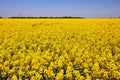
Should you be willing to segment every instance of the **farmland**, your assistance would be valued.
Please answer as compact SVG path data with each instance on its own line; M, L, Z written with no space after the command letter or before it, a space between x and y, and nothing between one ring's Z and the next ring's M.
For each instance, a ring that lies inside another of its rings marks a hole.
M120 19L0 19L0 80L100 80L98 79L106 80L110 79L111 80L119 80L120 78Z

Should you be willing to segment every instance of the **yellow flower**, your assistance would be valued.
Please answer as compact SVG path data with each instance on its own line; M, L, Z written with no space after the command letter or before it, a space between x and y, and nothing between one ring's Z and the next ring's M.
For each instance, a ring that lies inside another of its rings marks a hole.
M17 76L15 75L13 75L11 79L12 80L18 80Z

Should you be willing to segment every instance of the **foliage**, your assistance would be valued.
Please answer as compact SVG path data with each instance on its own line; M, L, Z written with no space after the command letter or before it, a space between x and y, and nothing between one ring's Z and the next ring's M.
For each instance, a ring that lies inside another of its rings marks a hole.
M24 19L1 19L0 22L0 80L55 80L100 80L120 80L120 20L118 19Z

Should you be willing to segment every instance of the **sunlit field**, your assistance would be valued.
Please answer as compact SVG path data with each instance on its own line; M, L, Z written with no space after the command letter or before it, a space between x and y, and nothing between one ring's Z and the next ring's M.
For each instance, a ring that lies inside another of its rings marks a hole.
M120 19L0 19L0 80L109 80L120 80Z

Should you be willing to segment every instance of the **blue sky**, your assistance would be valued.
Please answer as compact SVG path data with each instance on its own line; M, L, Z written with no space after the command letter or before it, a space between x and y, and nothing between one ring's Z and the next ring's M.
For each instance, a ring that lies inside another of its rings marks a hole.
M120 0L0 0L0 16L4 17L19 16L71 16L88 17L120 17Z

